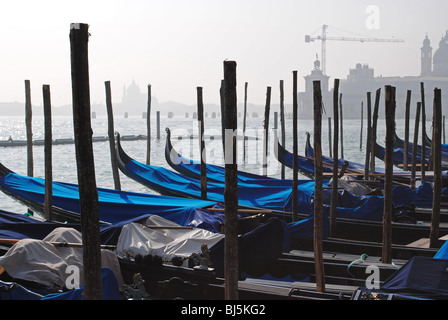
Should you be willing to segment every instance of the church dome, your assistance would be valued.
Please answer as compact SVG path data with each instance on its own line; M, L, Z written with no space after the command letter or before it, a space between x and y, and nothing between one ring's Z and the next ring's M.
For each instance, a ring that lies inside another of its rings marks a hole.
M443 36L439 43L439 47L435 52L433 57L434 73L438 74L439 75L447 75L448 77L448 31L444 37Z

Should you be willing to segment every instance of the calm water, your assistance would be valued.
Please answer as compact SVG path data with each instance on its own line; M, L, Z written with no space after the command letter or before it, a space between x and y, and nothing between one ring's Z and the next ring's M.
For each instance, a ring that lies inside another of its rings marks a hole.
M186 157L199 160L199 143L197 139L185 139L186 135L193 134L197 135L198 129L197 121L190 118L180 117L169 118L161 116L160 133L160 139L157 139L155 120L151 125L151 164L159 166L168 167L164 157L164 150L166 139L165 127L169 127L171 131L173 144L177 150ZM262 154L263 118L247 118L246 135L251 138L259 137L259 140L251 139L246 142L246 162L242 161L242 143L240 139L238 149L239 169L255 173L261 174ZM77 183L77 174L74 144L53 146L53 177L54 181ZM344 120L343 128L344 150L344 157L352 162L364 163L365 155L366 124L364 123L362 150L360 148L360 135L361 127L360 120ZM109 142L94 142L94 151L96 181L98 187L110 188L114 186L111 167ZM208 136L221 136L220 118L205 118L206 154L207 162L219 165L223 164L221 139L211 140ZM27 171L26 147L8 147L0 149L0 161L9 168L19 174L26 175ZM0 140L5 140L11 137L18 140L26 138L25 121L23 117L0 117ZM146 135L146 120L140 117L116 118L114 128L122 135ZM53 117L53 139L73 138L73 122L71 117ZM146 139L136 141L122 141L123 148L134 160L146 162ZM34 176L44 178L44 146L34 146L33 152L34 158ZM306 132L310 132L313 138L313 120L299 120L299 154L304 154ZM268 175L274 177L280 177L281 166L275 158L272 150L273 134L270 134L268 165ZM122 190L146 193L154 193L153 191L137 183L120 173ZM26 211L26 208L0 192L1 209L21 213ZM98 117L92 120L92 128L95 136L107 136L107 117ZM44 119L40 117L33 117L33 139L44 139ZM325 115L322 124L322 149L324 155L329 155L328 121ZM286 119L286 148L292 152L292 119ZM384 119L379 119L377 136L379 143L383 145L385 134ZM397 120L397 134L404 139L404 120ZM238 131L242 132L242 118L238 118ZM286 178L292 178L292 170L286 168ZM375 163L379 167L384 166L379 159ZM431 123L427 123L428 136L431 129ZM270 120L270 128L274 126L273 120ZM177 136L183 136L184 140L179 140ZM411 127L411 138L414 132Z

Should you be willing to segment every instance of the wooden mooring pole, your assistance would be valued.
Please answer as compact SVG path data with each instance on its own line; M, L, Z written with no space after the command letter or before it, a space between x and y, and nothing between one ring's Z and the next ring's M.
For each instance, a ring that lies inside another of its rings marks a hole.
M34 175L33 171L33 150L32 127L32 110L31 97L30 80L25 80L25 121L26 125L27 147L27 174L30 178Z
M343 109L342 98L342 94L341 92L339 101L340 115L340 138L341 154L341 158L344 158L344 153L343 140Z
M380 98L381 92L381 88L379 88L378 90L377 88L375 100L374 109L372 117L372 129L371 142L370 149L371 147L370 153L371 157L370 158L370 171L371 173L375 173L375 152L377 128L377 124L379 108Z
M102 300L101 259L98 194L96 184L92 141L91 114L89 80L88 49L89 27L87 24L77 23L71 23L70 28L71 70L74 127L75 147L77 164L78 182L79 190L81 223L83 250L83 275L84 283L83 300Z
M271 91L271 87L267 87L266 99L265 110L264 118L263 143L263 166L262 164L263 172L263 176L267 176L267 163L268 149L269 123L270 111Z
M150 165L151 159L151 86L149 83L147 87L148 94L146 119L147 127L147 147L146 164Z
M237 128L237 118L236 67L237 65L235 61L224 61L224 86L223 91L224 103L223 114L225 118L225 188L224 192L225 206L225 263L224 267L225 275L225 300L238 300L238 280L239 276L238 263L238 198L237 171L237 142L235 133Z
M339 108L338 104L339 86L339 79L334 79L333 102L334 131L333 144L333 164L332 187L332 193L330 213L330 228L329 232L330 236L335 237L337 232L337 227L336 218L338 202L338 175L339 171L338 160L338 156L339 124Z
M242 142L243 146L243 163L247 162L246 161L246 128L247 110L247 94L248 84L249 83L245 82L244 97L244 103L243 122L243 138Z
M204 117L203 94L203 87L197 87L197 97L198 119L199 142L200 158L200 165L201 179L200 177L201 185L201 199L206 201L207 197L207 183L206 154L205 150L204 131Z
M404 150L403 169L403 170L407 171L408 169L408 155L407 157L409 150L408 151L409 135L409 127L410 111L411 97L412 91L408 89L407 94L405 109L405 131Z
M391 251L392 241L392 229L391 225L394 207L392 198L393 182L393 158L395 130L395 87L390 86L386 86L385 103L385 114L387 114L386 121L386 142L385 140L386 152L384 161L385 163L385 172L384 195L383 226L383 230L382 243L383 241L382 260L383 263L391 263L392 259Z
M367 133L366 146L365 155L366 153L365 160L365 167L364 178L365 180L369 180L369 173L370 165L369 167L370 159L370 155L371 147L370 149L371 143L372 134L371 113L372 113L371 108L371 92L367 92Z
M328 117L328 134L329 150L329 157L332 158L332 132L331 117Z
M316 288L317 292L325 292L325 277L323 259L322 235L323 231L322 229L323 217L323 196L322 192L323 186L322 146L321 145L322 100L320 84L320 81L313 81L314 103L314 155L315 159L314 163L315 173L314 212L314 245L313 243L314 251L316 282Z
M286 141L285 134L285 121L284 102L284 81L280 79L280 118L281 132L281 136L282 146L285 146L285 139ZM281 166L281 179L285 179L285 166L283 163Z
M292 196L292 220L293 222L297 221L298 217L298 162L297 164L298 158L298 126L297 119L298 115L297 78L297 71L293 71L293 173Z
M27 148L27 175L32 178L34 174L33 155L32 122L32 110L31 97L30 80L25 80L25 122L26 126ZM32 210L28 208L28 214L33 214Z
M363 117L364 117L363 113L364 109L363 106L363 102L361 102L361 109L360 126L360 145L359 149L362 150L363 131L363 125L364 121Z
M117 155L115 151L115 143L114 120L112 102L110 81L105 81L106 106L108 119L108 134L109 146L111 157L112 175L113 173L114 186L116 190L121 190L121 185L119 175L118 166Z
M426 138L426 121L425 100L425 95L424 84L425 83L421 82L421 115L422 127L421 144L422 148L421 153L421 157L422 161L421 166L421 181L423 184L426 180L426 173L425 175L426 167Z
M156 132L157 136L157 139L160 140L160 111L156 111L156 120L157 134Z
M434 172L433 191L433 198L432 213L430 233L430 248L437 248L439 240L440 209L441 193L443 187L442 182L441 153L441 145L442 109L441 90L436 88L434 91L433 120L433 168Z
M50 85L43 85L43 93L44 115L44 147L45 169L45 190L44 211L44 215L45 219L50 221L52 218L52 185L53 181L52 174L52 123L51 108Z
M411 177L410 186L411 190L414 190L416 186L416 171L417 159L416 161L417 153L418 138L419 132L420 115L421 111L421 102L418 102L416 111L415 120L414 135L412 153Z

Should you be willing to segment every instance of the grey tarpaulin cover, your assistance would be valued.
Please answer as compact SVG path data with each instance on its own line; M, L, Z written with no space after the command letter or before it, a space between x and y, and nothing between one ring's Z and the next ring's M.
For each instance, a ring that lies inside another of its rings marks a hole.
M83 273L83 256L81 247L57 247L49 242L82 243L82 236L80 232L72 228L61 227L55 229L42 240L28 239L21 240L12 246L4 256L0 257L0 263L9 275L15 278L35 282L45 286L64 286L69 277L74 275L74 267L79 269L79 285L83 286L83 281L82 277ZM120 288L123 284L123 281L117 256L112 251L101 249L101 255L102 267L106 267L111 269L116 277Z
M125 257L129 254L134 256L138 254L145 255L158 255L164 260L168 261L175 257L189 257L193 252L200 253L202 244L206 244L210 248L225 236L222 234L214 233L200 228L184 229L179 229L180 225L159 216L153 215L146 219L144 224L132 223L123 226L117 245L117 255ZM170 228L153 229L149 226L161 226Z

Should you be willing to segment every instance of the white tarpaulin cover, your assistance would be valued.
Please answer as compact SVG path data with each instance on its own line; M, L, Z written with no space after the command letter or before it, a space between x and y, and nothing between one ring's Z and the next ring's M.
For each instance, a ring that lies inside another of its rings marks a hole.
M75 275L74 270L79 270L79 285L82 286L83 282L83 261L82 247L58 247L49 242L78 243L82 243L82 236L80 232L72 228L61 227L55 229L42 240L28 239L21 240L12 246L4 256L0 257L0 264L10 276L19 279L36 282L45 286L65 286L69 280L73 284L72 280ZM110 268L113 272L117 279L119 287L123 286L123 281L118 260L116 254L108 250L102 249L101 253L102 267Z
M339 188L343 188L351 192L356 195L367 195L373 191L372 189L364 184L353 182L357 180L355 177L349 176L342 176L342 177L338 179L338 186ZM332 178L330 181L330 186L332 183Z
M225 236L222 234L214 233L200 228L186 229L180 229L181 226L171 221L165 219L159 216L154 215L147 218L144 224L132 223L123 226L117 245L117 255L124 257L130 254L135 256L136 254L145 255L160 256L163 260L168 261L175 257L189 257L193 252L200 253L202 244L206 244L210 248ZM152 229L151 226L166 227L175 227L173 228L162 228Z

